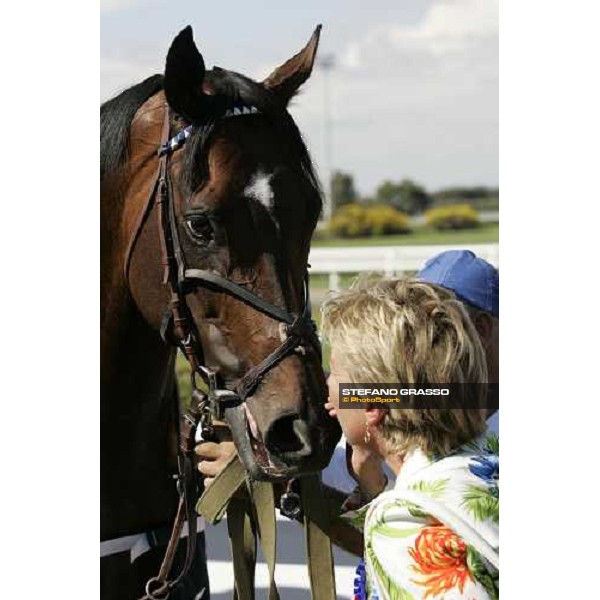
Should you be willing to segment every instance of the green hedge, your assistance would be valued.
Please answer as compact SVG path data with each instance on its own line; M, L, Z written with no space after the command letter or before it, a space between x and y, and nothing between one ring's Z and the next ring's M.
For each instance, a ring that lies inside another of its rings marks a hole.
M425 221L428 226L438 230L452 230L473 228L479 226L479 219L478 212L470 204L455 204L436 207L428 210L424 213Z
M389 235L409 233L411 230L409 217L405 214L388 205L380 204L365 206L353 203L341 207L336 212L329 225L329 232L335 236L345 238L365 237L375 235Z

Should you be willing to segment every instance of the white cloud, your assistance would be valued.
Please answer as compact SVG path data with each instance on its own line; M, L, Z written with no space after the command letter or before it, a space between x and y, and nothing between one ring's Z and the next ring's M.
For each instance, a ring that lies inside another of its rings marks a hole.
M415 67L447 69L449 65L457 62L462 65L466 62L497 71L497 60L487 60L497 56L498 32L498 13L496 0L447 0L441 3L434 4L421 22L411 26L382 25L367 32L364 37L348 45L341 57L340 66L348 71L365 72L372 74L389 73L397 76L407 72L415 74Z
M360 38L348 44L338 56L338 66L331 75L331 101L333 128L333 165L356 174L360 189L369 194L383 178L412 177L431 187L463 183L497 183L498 172L498 5L496 0L456 0L435 3L419 22L410 26L384 24L373 27ZM317 163L324 163L323 76L317 72L291 110L304 129Z
M408 26L383 25L369 31L363 38L349 45L342 57L341 64L350 69L373 68L391 64L395 59L406 60L406 56L416 54L433 55L445 60L454 53L468 53L480 43L498 40L498 0L446 0L431 6L424 19L415 25Z

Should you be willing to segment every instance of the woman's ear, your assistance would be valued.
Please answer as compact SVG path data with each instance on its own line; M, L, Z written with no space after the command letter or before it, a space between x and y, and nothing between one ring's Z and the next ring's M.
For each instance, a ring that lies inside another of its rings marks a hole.
M385 409L373 406L368 406L365 411L366 424L370 426L375 427L381 423L384 418L386 412Z

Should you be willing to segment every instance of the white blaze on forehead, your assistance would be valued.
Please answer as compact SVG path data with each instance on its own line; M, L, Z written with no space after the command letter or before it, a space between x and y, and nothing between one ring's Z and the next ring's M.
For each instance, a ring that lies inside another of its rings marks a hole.
M274 193L270 183L273 174L268 174L260 170L252 176L252 178L244 191L245 196L256 200L262 204L267 210L271 211L274 203Z

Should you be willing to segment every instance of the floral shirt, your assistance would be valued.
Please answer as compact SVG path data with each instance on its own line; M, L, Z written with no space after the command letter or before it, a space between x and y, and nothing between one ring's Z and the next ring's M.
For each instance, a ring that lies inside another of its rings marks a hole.
M499 478L498 437L489 433L442 459L429 459L420 451L411 452L405 460L393 490L382 493L369 504L343 516L364 531L365 547L364 564L358 567L355 588L356 598L374 600L415 600L420 599L443 600L489 600L498 598L499 560Z

